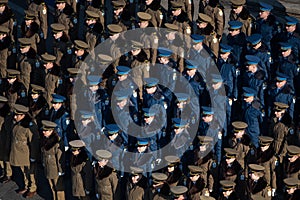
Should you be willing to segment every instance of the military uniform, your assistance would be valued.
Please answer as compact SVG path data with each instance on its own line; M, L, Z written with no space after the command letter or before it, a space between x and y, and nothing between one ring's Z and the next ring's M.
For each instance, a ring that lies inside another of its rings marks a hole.
M90 20L95 20L96 22L91 24L87 24L87 30L85 36L85 40L87 43L89 47L89 51L91 54L94 53L94 49L101 41L101 35L103 31L104 27L102 26L100 22L98 22L99 14L93 11L91 11L87 10L86 13L87 17L86 22Z
M140 8L140 12L141 11L145 12L151 15L151 22L154 27L161 27L163 18L163 13L162 15L161 9L160 2L156 0L155 0L149 5L145 5Z
M287 178L283 180L285 184L287 192L289 191L287 190L294 190L293 192L289 193L285 193L284 195L284 199L291 200L295 200L300 198L300 193L298 188L297 190L299 183L299 182L298 178Z
M180 168L180 159L178 156L168 155L169 156L165 156L164 159L166 161L167 167L166 167L162 170L163 174L164 172L168 177L166 181L170 186L174 186L179 185L183 182L183 174L181 169Z
M111 152L110 152L106 150L97 150L96 153L98 161L99 162L95 165L93 170L94 172L96 183L96 194L98 195L98 199L105 200L117 199L119 194L118 193L118 180L116 174L116 172L110 167L106 165L102 166L100 166L101 159L102 160L109 160L112 156Z
M27 38L29 38L31 42L31 46L37 53L38 51L38 45L40 42L40 37L39 35L40 29L39 25L35 22L36 18L36 12L34 11L30 11L26 10L25 13L24 21L21 26L22 36L22 37ZM28 21L32 22L30 24L26 24L30 22Z
M136 167L130 167L131 171L131 175L126 186L126 199L129 200L142 200L147 198L147 186L148 186L146 177L145 177L142 175L143 171L143 169ZM138 176L138 178L136 182L133 182L134 177L135 177Z
M201 177L202 170L199 166L189 165L188 167L190 172L189 175L186 185L188 189L188 197L191 199L199 199L206 185L205 186L205 182L202 176Z
M232 9L230 13L229 19L232 21L232 20L236 20L242 22L243 24L242 29L241 29L243 33L244 33L248 36L250 36L251 35L253 18L248 10L245 6L246 2L246 0L231 0L232 5ZM237 14L238 13L235 13L234 9L236 9L241 6L243 7L241 12Z
M47 179L50 185L53 195L53 199L55 200L64 199L65 197L63 185L63 181L62 183L63 177L60 176L64 174L64 172L61 165L62 165L63 160L62 153L60 146L60 139L55 129L57 126L57 124L53 122L45 120L42 121L43 127L42 127L44 135L41 142L42 162L42 163L44 167L44 172ZM52 131L51 135L49 136L45 135L46 130L47 131Z
M35 179L35 175L32 168L38 158L39 154L39 136L36 125L31 120L28 114L29 108L19 104L15 104L14 109L14 114L15 114L14 118L16 121L12 130L12 134L11 147L9 161L11 165L15 167L19 167L23 173L24 177L24 188L20 188L18 191L19 194L23 194L27 191L27 195L30 193L35 194L37 189Z
M14 13L13 12L9 7L8 4L8 0L1 0L0 3L1 5L5 7L3 12L1 13L0 18L0 25L2 25L9 29L9 34L13 42L16 38L17 37L16 32L16 26L17 24Z
M221 180L220 183L222 191L222 193L220 197L219 196L218 200L238 200L239 198L237 194L235 189L236 183L235 183L232 181L225 180ZM230 194L227 193L230 192Z
M91 181L93 178L91 161L89 160L84 148L85 144L82 140L74 140L70 142L69 143L72 149L72 154L70 160L71 171L72 187L72 194L73 196L81 198L88 197L90 191L92 191L92 186L93 186Z
M177 200L181 200L179 199L185 198L187 191L188 193L188 188L184 186L175 186L170 188L171 194L172 199Z
M6 76L6 70L8 65L9 48L11 44L11 37L7 34L9 33L9 29L4 26L0 26L0 34L4 36L4 37L4 38L0 40L1 47L0 48L0 76L1 78L5 78ZM3 35L7 35L5 36Z
M287 146L287 155L284 160L283 163L283 172L284 178L295 178L299 179L300 173L300 160L298 156L299 156L300 151L300 147L292 145L288 145L290 146ZM294 156L295 158L295 159L293 158Z
M124 0L115 0L117 1L112 1L112 3L114 10L117 10L122 9L123 11L118 14L120 15L116 15L115 12L113 17L112 24L116 24L122 27L122 31L125 31L130 28L128 27L131 25L130 20L132 19L128 19L129 17L129 13L126 13L126 10L124 9L126 4Z
M214 54L215 57L218 57L219 53L219 41L217 37L217 35L212 24L212 18L206 14L200 13L199 14L197 22L198 27L196 31L195 29L196 34L203 35L205 36L204 43L207 47L209 47Z
M148 199L162 200L166 200L170 198L170 187L165 181L167 180L168 176L162 173L152 173L152 182L153 182L152 186L149 190L148 197Z

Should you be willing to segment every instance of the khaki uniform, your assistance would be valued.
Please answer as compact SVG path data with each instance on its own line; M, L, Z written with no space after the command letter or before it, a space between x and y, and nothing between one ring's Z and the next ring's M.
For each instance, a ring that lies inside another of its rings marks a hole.
M24 83L24 87L25 85L27 91L29 90L29 86L31 82L30 78L34 68L36 61L36 53L34 49L32 48L30 48L28 53L26 55L22 54L19 55L19 57L18 68L21 73L20 76L20 80Z
M243 135L243 136L239 142L235 137L232 137L229 141L229 147L234 149L238 151L237 157L236 158L237 160L243 168L244 170L245 168L245 159L248 154L250 150L250 146L249 146L251 141L250 137L247 135Z
M8 35L9 29L3 26L0 26L0 33L2 34L6 34L6 37L1 40L0 55L0 76L1 78L5 78L6 76L7 63L8 63L9 49L12 42L11 39L12 38Z
M212 18L212 20L211 24L214 28L214 31L216 32L218 39L221 35L222 36L224 30L225 22L224 14L223 9L220 5L218 5L214 7L208 4L204 9L203 12Z
M102 27L105 27L104 13L99 9L89 5L86 9L87 10L88 10L98 13L99 17L99 21Z
M50 70L46 70L45 83L45 94L46 100L49 106L52 105L51 102L52 99L51 94L55 93L55 89L58 87L59 83L59 78L60 80L59 74L59 70L58 66L54 65L54 67Z
M58 40L54 40L53 44L54 54L56 57L56 63L58 66L62 66L65 67L69 65L71 63L67 63L70 61L70 56L72 52L71 48L72 44L68 36L64 33L62 37L61 37L59 41Z
M143 11L151 15L151 19L150 21L154 27L161 27L162 21L163 16L161 11L159 10L161 9L153 9L150 7L147 8Z
M251 34L252 25L253 19L248 10L244 7L242 12L238 15L233 12L233 11L230 12L230 16L229 17L230 21L239 21L243 23L243 25L241 31L247 35L245 36L250 36Z
M43 2L39 4L36 4L33 0L28 7L28 10L37 12L38 16L37 15L38 19L36 20L38 25L40 26L42 35L43 37L41 38L46 39L47 39L48 22L47 21L47 7L45 3Z
M73 23L72 20L73 9L72 8L70 5L66 4L66 7L62 10L64 11L58 11L60 10L56 9L55 17L55 21L58 23L62 24L66 27L65 28L64 32L68 34L71 38L76 37L76 35L70 35L74 33L70 30L74 28L75 28Z

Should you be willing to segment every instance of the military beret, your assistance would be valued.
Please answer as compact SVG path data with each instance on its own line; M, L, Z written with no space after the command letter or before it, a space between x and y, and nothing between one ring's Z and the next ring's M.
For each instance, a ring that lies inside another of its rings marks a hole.
M8 69L6 70L7 72L7 78L16 78L19 74L20 76L20 71L12 69Z
M199 13L198 16L197 22L201 23L202 22L211 23L212 22L212 18L209 16L205 14L201 13Z
M223 191L226 191L233 190L236 184L235 182L227 180L221 180L220 183Z
M278 71L276 73L276 81L281 82L282 81L286 81L289 77L289 76L285 74Z
M201 167L192 165L188 165L188 167L190 171L190 175L195 176L193 175L198 175L202 173L202 168Z
M99 160L106 159L107 160L111 158L112 157L112 153L106 150L97 150L96 153L98 161Z
M167 31L171 32L178 31L178 27L179 29L178 25L173 24L169 23L165 23L164 25L167 29Z
M240 121L234 121L236 122L232 122L232 125L234 129L234 132L240 132L238 131L243 130L247 128L248 126L248 124L244 122Z
M246 60L246 63L249 65L256 65L260 62L260 58L256 56L252 55L247 55L245 56Z
M246 0L231 0L231 4L235 6L241 6L246 4Z
M37 13L34 11L30 10L26 10L25 12L25 16L24 19L27 20L35 20L36 18Z
M5 34L9 33L9 29L6 27L2 25L1 27L0 25L0 33L4 33Z
M108 135L111 135L119 132L120 130L120 129L117 124L107 124L105 127L106 132L107 130Z
M184 102L188 100L189 99L189 95L185 93L176 93L175 96L176 94L177 102Z
M287 104L280 102L274 102L274 110L277 111L281 111L286 110L289 106Z
M156 110L151 108L144 108L142 109L144 113L145 118L146 117L151 117L156 115Z
M0 96L0 102L4 103L2 102L8 102L8 99L6 97L2 96Z
M114 24L109 24L107 27L109 31L110 35L118 34L118 33L122 32L122 27L120 25Z
M144 79L145 85L146 88L150 88L156 86L158 84L159 80L156 78L149 77L151 78L146 78Z
M266 167L256 164L249 164L248 167L252 170L250 171L255 173L258 172L264 172L265 168Z
M243 90L243 96L246 97L256 96L257 93L255 89L248 87L244 87L242 88Z
M288 43L281 42L280 44L281 48L282 51L286 51L290 49L292 49L292 44Z
M262 146L266 146L270 145L273 141L274 139L270 137L266 136L259 136L260 145Z
M270 12L273 8L273 6L269 4L263 2L259 2L260 6L260 10L263 11L269 11Z
M18 40L20 44L21 49L23 47L25 47L29 46L33 43L32 42L29 38L19 38Z
M291 156L299 155L300 153L300 147L292 145L288 145L290 146L287 146L288 155Z
M15 104L14 107L14 113L17 114L26 114L29 110L29 108L23 105L17 104Z
M154 172L156 173L152 173L153 182L157 184L157 183L161 183L167 180L168 176L166 174L162 173L158 173Z
M213 138L209 136L198 136L199 142L200 145L202 145L200 146L209 144L213 142Z
M114 91L113 95L114 94L116 101L121 101L125 99L128 99L129 95L133 92L132 91L131 89L126 89L128 90L124 90Z
M168 166L171 167L176 165L180 162L180 158L178 156L168 155L169 156L165 156L165 160L168 162Z
M85 142L81 140L72 140L74 141L70 141L69 144L72 148L73 149L78 149L85 146Z
M144 45L140 42L136 41L131 41L131 48L135 49L139 49L143 48Z
M86 10L85 12L87 16L87 19L95 19L99 18L99 14L95 12L90 10Z
M57 126L58 125L54 122L46 120L42 120L42 129L45 130L52 130L56 128Z
M142 174L143 173L143 169L141 168L130 166L130 168L131 174L136 176Z
M235 149L229 148L224 148L224 150L226 153L226 157L229 158L235 158L238 153Z
M198 43L203 42L203 41L205 37L203 35L193 34L191 36L192 40L194 43Z
M169 48L160 47L156 50L158 51L158 56L161 57L170 57L172 54L173 53L172 50L168 49Z
M112 4L114 8L124 8L126 4L127 3L123 0L115 0L111 2L113 3Z
M211 82L214 83L218 83L223 82L223 79L221 75L219 74L211 74Z
M253 34L249 36L248 35L247 40L250 44L254 46L255 45L259 43L260 41L261 43L262 35L260 34Z
M132 69L126 66L118 66L116 67L117 69L117 75L124 75L129 74L129 73L131 70Z
M282 181L285 183L286 187L286 188L290 189L291 188L298 188L299 183L299 179L295 178L286 178Z
M49 63L50 61L50 63L55 61L56 59L57 58L53 55L46 53L44 54L42 54L41 57L44 63Z
M149 146L149 143L147 139L138 139L137 142L137 146Z
M222 43L220 45L220 53L226 53L231 52L232 48L233 50L232 46Z
M99 54L98 57L100 63L105 64L109 63L113 61L112 57L104 54Z
M98 85L101 81L102 80L100 76L94 75L89 75L87 76L88 84L91 85Z
M175 128L183 128L187 126L188 122L187 121L180 118L172 118L173 126Z
M76 40L74 41L75 45L75 48L79 50L80 49L84 49L82 50L88 49L89 46L88 45L86 42L80 40Z
M284 24L289 25L296 25L298 23L298 19L294 17L288 16L285 17L286 23Z
M65 30L65 26L63 24L57 23L53 23L55 24L51 24L50 27L51 27L53 32L55 33L60 32Z
M228 24L230 29L235 29L233 30L240 29L242 27L243 23L239 21L229 21Z
M69 74L69 75L73 77L74 76L76 76L81 73L80 69L78 68L68 68L67 70Z
M81 119L88 119L92 118L94 114L93 113L93 112L85 110L80 110L80 115Z
M151 16L150 14L143 12L138 12L137 15L140 21L150 21L152 17Z
M171 6L173 11L174 10L180 9L184 6L182 2L180 1L171 1Z
M174 186L170 187L170 190L175 198L180 196L181 195L185 194L188 190L188 188L184 186Z
M214 112L211 107L206 106L202 106L201 108L202 110L202 114L205 115L213 115L214 113Z
M66 0L56 0L56 4L62 3L66 3Z
M63 103L66 99L67 98L63 96L58 94L52 94L52 99L51 103Z
M34 94L39 94L44 92L45 90L43 87L35 84L31 84L31 93Z

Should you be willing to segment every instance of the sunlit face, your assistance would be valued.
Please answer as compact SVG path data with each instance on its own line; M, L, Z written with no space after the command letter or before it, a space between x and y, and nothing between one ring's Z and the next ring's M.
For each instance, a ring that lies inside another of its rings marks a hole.
M30 47L31 46L27 46L23 47L20 47L20 52L23 54L27 53L29 51Z
M127 102L127 99L122 99L124 100L119 101L116 103L119 108L122 109L126 106Z
M118 33L111 35L108 37L113 41L117 40L118 39L120 34Z
M231 9L233 10L235 14L240 14L243 9L243 6L238 6L238 7Z
M289 162L293 163L294 162L298 159L299 156L297 155L293 155L292 157L288 157Z
M121 75L118 75L118 79L119 81L123 81L127 79L128 75L129 74L125 74Z
M206 22L199 22L201 23L197 23L197 26L201 29L205 28L206 26L207 28L208 23Z
M1 5L0 8L0 13L3 13L4 11L6 6L5 5Z
M246 103L250 103L254 100L254 96L250 96L248 97L244 96L244 100Z
M55 111L59 110L61 108L62 104L62 103L53 102L52 105Z
M62 10L65 8L66 4L67 3L60 2L62 3L56 3L56 5L57 9L61 11Z
M233 37L239 34L240 34L240 29L229 29L229 34Z
M26 26L30 26L33 21L34 23L34 20L25 20L25 22Z
M161 64L167 64L169 62L169 58L167 57L159 57L158 59Z
M184 128L174 128L174 130L175 134L179 134L183 132Z
M223 60L227 60L230 54L230 52L225 52L227 53L221 53L220 56Z
M197 69L187 69L186 72L188 76L193 77L196 73Z
M259 13L259 17L262 19L266 20L268 17L270 13L269 11L262 11L262 9Z
M31 95L32 99L38 99L39 95L40 94L35 93L32 93Z
M276 87L279 89L283 87L286 83L286 80L282 81L276 81Z
M8 78L7 80L9 84L13 84L17 79L18 78Z
M204 122L209 123L213 120L213 115L204 115L202 118Z
M200 144L199 149L201 152L205 152L207 149L207 145L201 145Z
M79 155L80 151L80 149L76 148L77 149L72 149L72 153L74 156Z
M89 87L90 91L95 92L99 89L99 86L97 85L90 85Z
M23 119L25 118L25 114L15 114L14 116L14 120L17 122L19 122Z
M82 49L76 49L75 51L75 55L79 57L80 56L84 55L84 52L86 52Z
M213 89L216 90L220 88L221 88L222 84L222 82L217 82L219 83L213 83L212 86Z
M111 141L112 139L112 141L116 139L118 135L118 133L113 133L115 134L112 134L108 136Z
M182 12L181 9L175 9L177 10L172 10L172 15L175 16L179 16L181 13Z
M131 51L131 52L133 56L137 56L141 51L141 49L134 49L132 50Z
M138 146L137 149L139 153L145 152L147 148L147 146L145 145L143 146Z
M287 32L291 33L295 31L296 29L296 25L287 25L286 26L285 25Z
M114 11L114 13L117 17L118 16L123 12L123 8L122 7L118 7L120 8L116 8Z
M274 113L276 118L278 118L278 119L282 117L283 117L283 116L285 112L285 110L277 111L277 109Z
M239 130L239 131L234 133L235 137L238 139L242 138L245 132L245 130Z
M154 116L150 116L146 117L145 115L144 119L145 123L149 124L153 121L155 117Z
M189 177L191 181L195 182L196 181L199 179L200 175L190 175L190 177Z
M157 89L155 85L154 87L146 87L146 90L147 94L153 94L156 90Z
M89 26L96 23L96 20L94 19L87 19L86 22L87 25Z
M250 173L249 175L252 180L258 180L260 178L257 173Z
M226 191L222 191L224 197L229 197L233 191L234 190L224 190Z
M132 176L131 179L133 184L134 184L138 183L139 177L139 175L134 175L136 176Z
M83 126L85 127L92 121L91 118L83 118L81 121Z
M59 31L61 32L53 33L53 35L56 40L62 37L63 33L63 31Z
M283 51L281 52L283 57L288 57L291 53L291 51L293 50L289 49L285 51Z
M167 40L170 40L171 41L175 39L176 37L176 32L170 32L167 34L166 35Z
M48 138L49 137L50 137L53 132L53 130L43 130L43 133L44 137Z
M98 165L103 168L105 166L106 166L109 160L106 159L102 159L98 161Z
M177 104L176 104L179 109L183 109L184 107L187 103L186 101L180 101L182 102L177 102Z
M144 28L148 27L149 23L148 21L141 21L138 23L140 28Z
M48 62L43 64L46 70L47 68L47 70L53 68L53 63L52 62Z
M231 158L227 158L226 156L226 163L229 164L233 163L234 162L236 158L235 157Z
M264 152L269 149L270 145L265 145L267 146L262 146L260 147L262 152Z
M173 172L175 168L174 166L168 166L167 168L169 173Z
M145 0L146 5L150 5L153 1L154 0Z
M292 188L288 188L286 189L287 193L291 195L292 194L296 191L296 188L294 187Z

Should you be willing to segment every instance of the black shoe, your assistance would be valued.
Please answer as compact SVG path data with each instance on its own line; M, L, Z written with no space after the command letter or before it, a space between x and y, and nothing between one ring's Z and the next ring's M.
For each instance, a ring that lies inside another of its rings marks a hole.
M5 176L1 178L0 181L0 182L5 184L6 183L10 181L11 181L11 176Z

